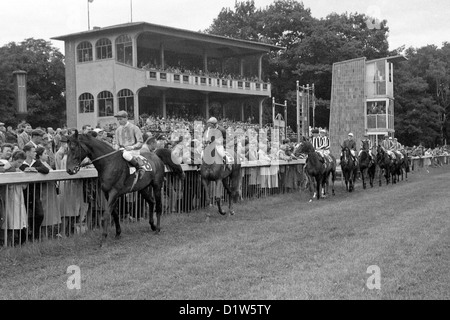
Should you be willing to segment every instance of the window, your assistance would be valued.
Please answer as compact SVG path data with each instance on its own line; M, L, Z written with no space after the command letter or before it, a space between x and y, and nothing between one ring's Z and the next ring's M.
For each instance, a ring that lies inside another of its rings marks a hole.
M96 58L99 59L105 59L112 58L112 45L110 40L106 38L101 38L103 39L98 40L96 44Z
M116 40L116 51L117 61L126 64L131 65L133 64L132 57L133 57L132 50L132 42L131 38L127 35L120 35Z
M81 42L77 47L77 54L78 62L83 62L92 61L93 59L93 55L92 46L90 42L84 41L85 42Z
M113 100L113 95L111 92L107 91L102 91L97 95L99 113L98 116L100 117L113 116L114 111Z
M79 113L93 113L94 111L94 98L92 94L88 93L84 93L80 95L79 100Z
M132 91L128 89L124 89L120 91L119 90L118 96L119 110L123 110L127 112L129 116L130 120L134 118L134 95Z

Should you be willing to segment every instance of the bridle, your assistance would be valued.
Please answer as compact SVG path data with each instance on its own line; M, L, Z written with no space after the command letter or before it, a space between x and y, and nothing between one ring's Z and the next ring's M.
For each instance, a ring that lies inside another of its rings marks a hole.
M114 154L123 151L121 150L115 150L113 151L108 153L100 156L94 159L83 164L81 162L84 160L80 160L79 164L74 167L74 173L78 172L81 168L88 166L94 163L95 162L110 156ZM77 144L80 148L84 150L87 155L91 154L84 144L82 144L77 138ZM79 148L77 158L82 159L81 151Z

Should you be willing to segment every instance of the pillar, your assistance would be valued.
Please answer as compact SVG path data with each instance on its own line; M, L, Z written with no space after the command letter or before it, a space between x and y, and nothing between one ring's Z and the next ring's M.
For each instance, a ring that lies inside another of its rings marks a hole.
M258 80L261 81L262 81L262 61L263 55L260 55L258 59Z
M203 66L204 72L207 72L208 70L208 57L206 51L204 51L203 56Z
M207 93L205 93L205 101L204 99L205 105L205 118L208 119L209 119L209 94Z
M240 74L243 78L244 74L244 59L242 58L240 58Z
M166 91L164 90L162 91L161 91L162 113L163 117L166 119L167 119L167 115L166 98Z
M241 121L244 122L245 120L245 115L244 111L245 103L243 102L241 102Z
M264 99L259 99L259 125L261 129L263 125L263 103Z
M160 60L161 68L164 69L165 67L164 49L164 45L161 41L160 46Z
M14 82L14 86L16 103L16 107L17 117L21 120L26 118L27 114L27 89L26 82L27 72L22 70L18 70L13 72Z

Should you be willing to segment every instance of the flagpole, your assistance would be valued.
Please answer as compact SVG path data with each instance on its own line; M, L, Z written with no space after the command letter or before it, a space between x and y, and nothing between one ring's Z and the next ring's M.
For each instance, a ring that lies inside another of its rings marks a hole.
M131 23L133 21L132 8L132 0L130 0L130 5L131 19Z
M87 6L88 20L88 30L90 30L90 24L89 9L89 5L90 1L88 0L87 1Z

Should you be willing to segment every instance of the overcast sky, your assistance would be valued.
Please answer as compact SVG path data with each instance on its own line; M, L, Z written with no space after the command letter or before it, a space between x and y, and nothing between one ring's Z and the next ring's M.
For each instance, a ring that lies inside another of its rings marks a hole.
M341 13L348 12L366 13L377 18L386 19L390 30L389 41L391 51L403 45L417 48L430 44L440 47L444 41L450 42L450 0L434 0L430 1L416 0L303 0L305 7L310 8L313 17L321 18L333 12ZM196 31L203 30L210 26L223 7L234 8L235 0L166 0L162 1L148 0L94 0L89 4L90 26L102 27L129 22L147 22ZM0 10L0 47L12 41L19 42L27 38L40 38L50 41L64 53L62 41L51 40L52 37L88 30L88 0L17 0L11 1L1 0L2 6ZM275 0L254 0L258 8L272 4ZM131 1L133 10L131 17Z

